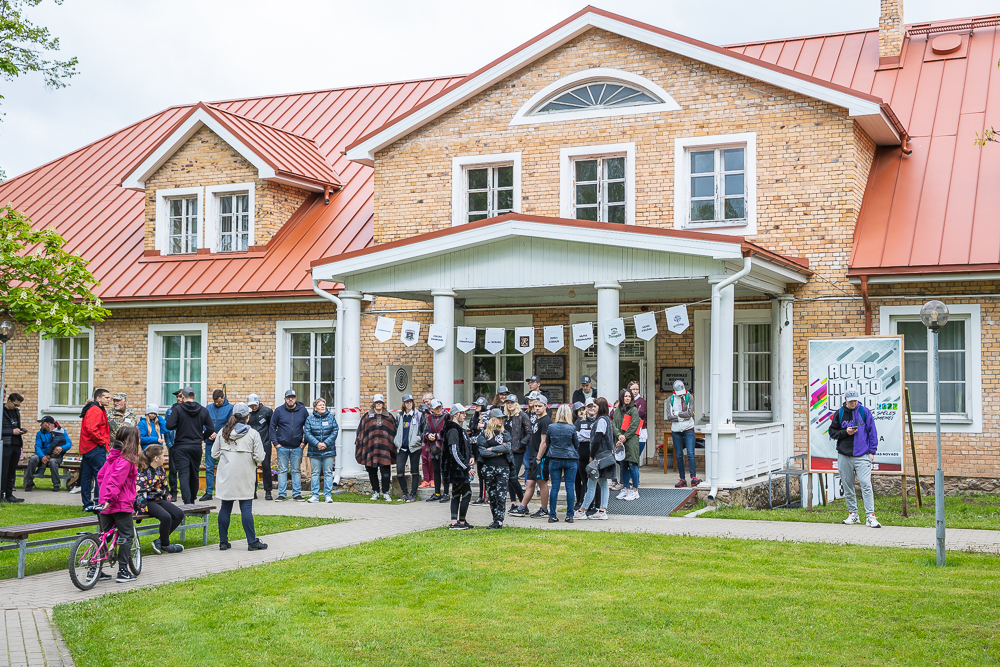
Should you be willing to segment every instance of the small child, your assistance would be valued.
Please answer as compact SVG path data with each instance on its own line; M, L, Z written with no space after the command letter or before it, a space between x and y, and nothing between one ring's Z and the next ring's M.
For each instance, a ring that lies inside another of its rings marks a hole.
M99 519L102 532L108 530L113 523L117 526L120 540L118 554L119 570L116 581L122 583L132 582L137 578L128 568L133 542L136 538L133 515L137 492L137 465L140 449L140 439L138 427L125 424L115 434L115 441L105 463L98 473L97 480L100 498L105 501L100 507Z
M152 542L153 550L158 554L163 552L176 553L183 551L183 545L170 543L170 535L183 521L184 513L169 500L167 481L167 475L163 467L163 454L164 446L158 444L149 445L140 453L138 462L137 495L137 508L139 513L146 513L159 521L160 537Z

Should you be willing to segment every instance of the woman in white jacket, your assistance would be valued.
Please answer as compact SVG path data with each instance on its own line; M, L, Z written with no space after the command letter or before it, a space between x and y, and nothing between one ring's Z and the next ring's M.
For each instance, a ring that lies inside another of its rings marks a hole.
M255 534L252 510L252 501L256 486L257 466L264 458L263 444L258 433L247 425L251 410L247 404L241 402L234 406L232 415L213 445L212 457L218 461L216 468L216 489L215 498L222 502L218 518L221 551L229 549L228 532L234 502L239 502L243 526L250 551L267 549L267 545L259 540Z

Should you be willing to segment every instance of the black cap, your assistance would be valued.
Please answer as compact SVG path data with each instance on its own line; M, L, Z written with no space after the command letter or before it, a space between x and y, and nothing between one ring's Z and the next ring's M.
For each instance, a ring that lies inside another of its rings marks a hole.
M529 377L527 381L530 382L536 382L540 383L540 379L537 375L533 375Z
M581 385L591 383L591 377L588 375L583 375L581 378Z
M53 426L56 422L55 419L51 416L47 415L36 421L39 423L46 423L53 424Z

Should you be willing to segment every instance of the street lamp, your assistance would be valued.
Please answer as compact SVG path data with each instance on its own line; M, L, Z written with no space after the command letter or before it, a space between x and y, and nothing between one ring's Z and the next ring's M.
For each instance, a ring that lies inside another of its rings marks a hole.
M931 330L933 334L934 387L935 399L937 459L937 468L935 474L935 511L937 566L945 566L945 525L944 502L944 480L942 466L941 443L941 418L939 368L939 330L947 324L949 317L949 310L945 304L936 300L932 300L923 305L920 311L921 320L927 328Z

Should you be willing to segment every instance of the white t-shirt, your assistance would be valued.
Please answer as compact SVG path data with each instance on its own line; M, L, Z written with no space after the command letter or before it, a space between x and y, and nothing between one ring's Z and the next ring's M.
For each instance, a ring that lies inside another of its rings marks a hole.
M672 414L676 414L685 408L686 404L691 402L687 392L685 394L679 395L672 393L668 399L670 403ZM671 422L671 430L674 432L682 432L695 427L694 417L685 419L679 419L675 422Z

